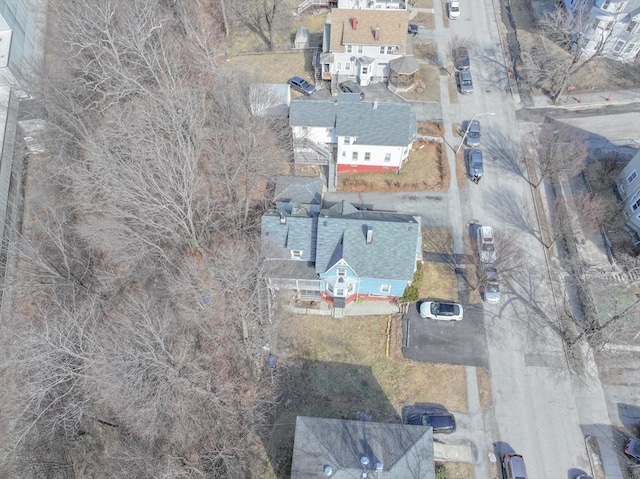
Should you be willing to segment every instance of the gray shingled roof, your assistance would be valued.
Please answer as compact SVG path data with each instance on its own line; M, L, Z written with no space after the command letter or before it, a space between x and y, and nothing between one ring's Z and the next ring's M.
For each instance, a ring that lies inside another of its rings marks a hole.
M359 458L366 456L369 460L368 473L377 479L435 479L435 470L433 450L433 435L431 427L318 418L297 416L296 422L291 479L326 478L323 467L330 466L332 470L331 479L350 479L362 477L363 469ZM382 470L374 475L376 463L381 464Z
M342 214L329 210L323 210L318 218L316 252L316 272L320 274L325 273L341 256L360 277L385 279L412 280L415 268L416 256L416 249L420 236L420 226L416 219L409 215L371 211L359 211ZM373 239L371 243L366 242L367 227L373 227Z
M262 253L266 259L291 259L291 255L290 250L302 250L303 254L300 261L315 261L315 245L317 222L317 217L305 216L293 216L289 215L285 212L273 211L263 214L262 219L261 237ZM281 214L285 219L285 223L281 223Z
M274 202L287 202L295 204L313 204L320 205L322 198L324 183L321 178L292 176L280 176L276 178L276 184L274 198Z
M303 98L292 100L290 106L290 126L297 126L335 128L336 135L356 137L355 144L372 145L406 146L416 138L416 117L412 112L410 103L400 102L379 102L375 107L373 102L363 101L355 103L351 102L337 102L331 99L314 99Z

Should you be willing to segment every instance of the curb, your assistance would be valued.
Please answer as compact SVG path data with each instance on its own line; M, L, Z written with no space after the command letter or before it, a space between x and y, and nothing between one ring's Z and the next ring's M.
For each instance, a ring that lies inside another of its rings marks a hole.
M598 444L597 439L592 436L585 436L585 443L591 468L592 474L593 479L606 479L606 477L602 464L600 453L600 449Z

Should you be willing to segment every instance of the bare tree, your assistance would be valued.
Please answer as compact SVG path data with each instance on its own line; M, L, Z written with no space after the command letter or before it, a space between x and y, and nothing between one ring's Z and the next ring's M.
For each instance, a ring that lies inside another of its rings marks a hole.
M270 50L275 51L276 47L276 34L289 26L287 4L286 0L236 0L230 4L230 10L236 19L247 28L256 34L267 46Z
M537 188L546 179L560 175L573 175L579 173L584 168L588 152L586 138L573 128L554 123L545 125L540 134L538 139L525 140L523 145L525 158L530 167L530 176L532 180L532 185Z
M526 56L528 60L526 66L529 83L541 85L548 85L554 104L558 101L573 76L602 54L604 47L612 32L612 27L615 21L599 21L594 24L590 16L592 3L580 0L569 13L562 5L557 5L554 10L546 15L538 22L537 27L542 33L531 52ZM588 53L585 48L589 42L591 44Z

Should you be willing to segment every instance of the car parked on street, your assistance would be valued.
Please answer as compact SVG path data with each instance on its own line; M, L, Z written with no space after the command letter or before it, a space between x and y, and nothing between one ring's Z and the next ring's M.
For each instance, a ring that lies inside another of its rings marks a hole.
M433 427L433 433L443 433L447 434L455 432L456 428L456 424L454 416L450 413L446 412L429 412L425 413L411 415L408 419L408 424L412 425L429 426Z
M468 150L469 174L472 178L475 177L481 178L484 174L483 163L483 158L481 150L477 149Z
M480 145L480 139L481 135L480 124L478 120L474 120L470 122L466 120L463 124L463 132L466 132L466 145L472 147L476 147Z
M430 301L422 301L419 305L419 313L422 318L449 321L459 321L463 319L463 309L461 305L452 302Z
M470 61L468 51L466 47L459 47L454 50L454 65L457 70L468 70L470 67Z
M631 438L625 444L624 452L628 456L637 460L640 460L640 440L635 439Z
M491 226L482 226L477 229L477 244L479 257L482 263L491 264L495 263L497 259L497 252L494 231Z
M458 19L460 16L460 6L459 1L455 0L451 0L447 5L449 19Z
M505 454L503 458L503 467L506 479L528 479L526 468L523 457L518 454L513 453L511 454Z
M461 94L469 94L473 92L473 81L471 73L469 70L456 71L456 82L458 89Z
M291 88L307 96L313 95L316 91L315 86L310 83L306 80L298 76L293 76L288 82Z
M482 292L484 300L488 303L492 304L496 304L500 302L501 296L498 273L495 267L489 266L484 267L484 276L482 280Z
M345 81L339 84L341 92L350 93L356 93L360 95L360 97L361 101L365 97L364 93L358 84L352 81Z

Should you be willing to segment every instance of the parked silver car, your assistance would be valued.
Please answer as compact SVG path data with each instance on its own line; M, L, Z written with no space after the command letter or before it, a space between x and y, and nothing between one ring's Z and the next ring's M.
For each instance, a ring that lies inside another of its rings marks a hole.
M526 468L523 457L518 454L505 454L503 458L503 466L505 474L506 479L528 479Z
M469 70L465 70L461 71L456 71L456 81L458 89L462 94L468 94L472 93L474 89L473 86L473 81L471 73Z
M463 132L466 132L466 144L471 147L476 147L480 145L480 135L481 137L480 128L480 124L478 120L474 120L470 122L466 120L463 124Z
M497 252L494 231L491 226L482 226L477 229L477 244L480 261L483 263L493 264L497 259Z
M484 268L484 276L482 282L483 297L486 302L492 304L496 304L500 302L501 296L498 273L495 267L488 266Z

